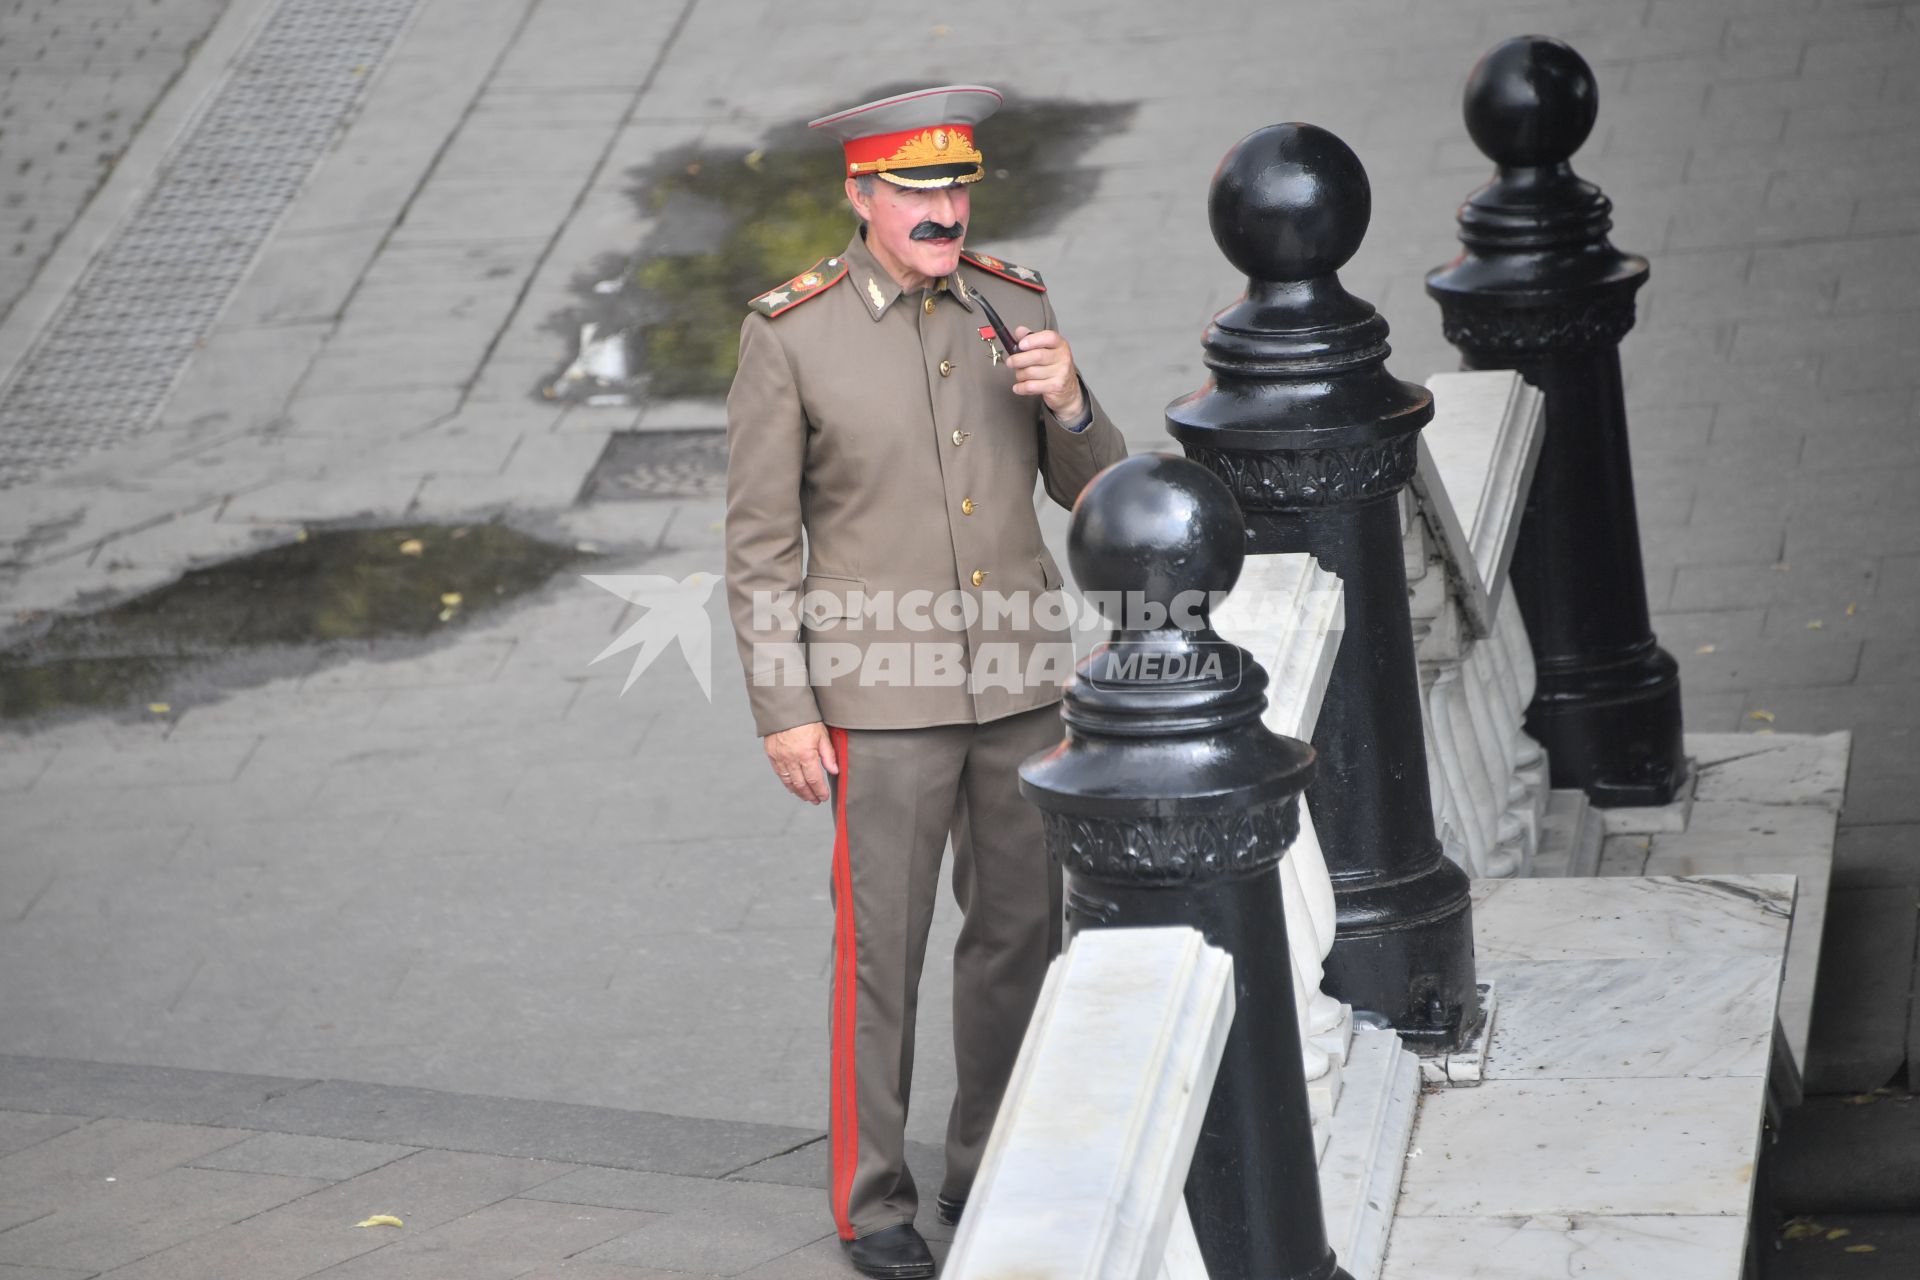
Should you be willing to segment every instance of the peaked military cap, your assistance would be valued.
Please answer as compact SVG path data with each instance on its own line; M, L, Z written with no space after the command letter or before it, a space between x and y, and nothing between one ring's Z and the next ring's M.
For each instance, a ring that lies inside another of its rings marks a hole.
M846 174L850 177L872 174L893 185L914 188L936 188L978 181L984 174L983 157L975 146L973 127L993 114L1003 100L998 90L976 85L948 85L902 94L842 110L810 121L808 125L843 143Z

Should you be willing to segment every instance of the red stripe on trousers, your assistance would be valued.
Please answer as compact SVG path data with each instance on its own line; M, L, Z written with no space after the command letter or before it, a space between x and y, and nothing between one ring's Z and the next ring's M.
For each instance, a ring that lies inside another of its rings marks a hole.
M840 770L836 790L835 839L832 870L835 905L835 943L836 953L830 1101L832 1213L841 1239L855 1238L849 1214L850 1195L858 1160L858 1119L856 1058L857 950L846 810L848 771L847 735L844 729L829 728L830 741Z

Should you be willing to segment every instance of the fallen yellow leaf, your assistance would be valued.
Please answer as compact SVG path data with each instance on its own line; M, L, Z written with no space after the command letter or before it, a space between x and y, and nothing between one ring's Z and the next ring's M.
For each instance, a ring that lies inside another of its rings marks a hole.
M1845 1247L1844 1251L1851 1253L1867 1253L1877 1251L1876 1246L1862 1243Z
M1807 1219L1795 1219L1787 1224L1782 1234L1786 1240L1802 1239L1821 1234L1826 1230L1820 1223Z
M1838 1240L1851 1234L1849 1229L1843 1227L1829 1230L1826 1234L1825 1238L1829 1241Z
M424 543L419 539L407 539L399 544L398 549L401 554L411 556L418 556L424 553Z
M354 1225L360 1228L380 1226L388 1226L398 1228L402 1227L403 1223L401 1219L392 1215L384 1214L376 1214Z
M1766 710L1756 710L1749 713L1748 718L1752 720L1770 723L1775 722L1775 714Z
M745 164L749 169L759 171L765 154L765 150L756 148L745 155L743 159Z
M449 607L456 607L462 603L462 594L458 592L446 592L441 595L440 599L442 604Z
M1847 606L1845 612L1848 617L1856 616L1857 604L1850 602Z
M1806 629L1822 629L1824 625L1823 620L1817 619L1807 621Z
M1716 652L1716 645L1710 643L1698 646L1695 653L1702 654L1710 654Z
M147 707L150 713L157 714L167 714L171 709L169 703L163 702L150 702Z

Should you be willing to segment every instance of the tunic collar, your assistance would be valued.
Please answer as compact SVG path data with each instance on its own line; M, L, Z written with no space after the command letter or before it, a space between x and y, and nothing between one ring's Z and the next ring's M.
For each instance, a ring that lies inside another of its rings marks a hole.
M863 227L856 230L843 255L850 268L850 280L873 320L878 322L902 295L902 288L879 263L866 245ZM953 275L933 282L934 292L947 292L967 311L972 312L975 307L958 285L958 269Z

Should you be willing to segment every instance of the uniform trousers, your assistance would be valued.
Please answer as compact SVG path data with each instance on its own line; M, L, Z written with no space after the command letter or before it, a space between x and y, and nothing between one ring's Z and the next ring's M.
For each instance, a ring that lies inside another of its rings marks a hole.
M829 729L841 772L830 781L836 829L831 878L835 920L830 1019L830 1201L840 1238L857 1238L916 1218L919 1195L905 1161L905 1129L912 1075L917 997L946 841L954 846L953 891L964 916L953 958L953 1025L957 1091L946 1130L944 1195L957 1199L968 1194L1049 963L1061 947L1061 876L1045 851L1039 812L1017 792L1017 766L1064 736L1057 704L992 721L911 729Z

